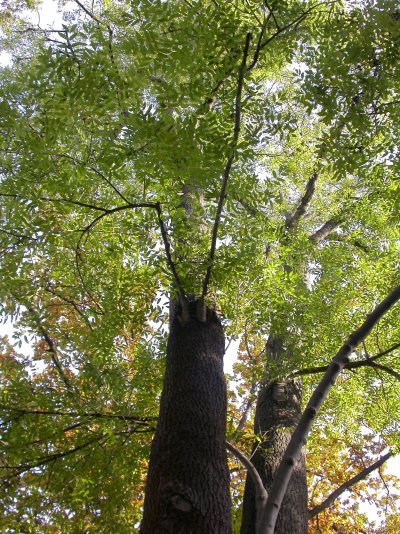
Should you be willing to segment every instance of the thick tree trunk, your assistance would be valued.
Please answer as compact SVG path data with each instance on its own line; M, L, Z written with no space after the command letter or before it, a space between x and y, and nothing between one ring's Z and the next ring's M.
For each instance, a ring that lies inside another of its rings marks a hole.
M231 508L229 488L229 478L225 442L226 420L226 386L223 371L224 337L221 325L215 313L208 309L206 322L201 322L196 319L195 303L190 303L190 321L182 322L178 309L172 322L167 349L167 362L158 423L151 450L141 534L229 534L231 530Z
M282 383L273 382L265 384L259 391L254 424L254 430L261 440L255 444L252 457L252 461L261 476L265 488L269 491L273 481L274 474L281 460L294 428L298 421L301 414L301 383L300 379L296 379ZM308 521L307 498L307 486L304 453L296 465L278 517L275 534L306 534ZM256 534L256 528L255 490L251 477L248 476L246 481L243 508L241 534ZM271 337L268 342L268 354L274 353L274 359L282 355L283 350L280 341Z

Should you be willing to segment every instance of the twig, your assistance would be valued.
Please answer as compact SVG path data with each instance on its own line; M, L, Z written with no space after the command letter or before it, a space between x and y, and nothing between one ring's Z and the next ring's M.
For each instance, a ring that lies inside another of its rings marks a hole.
M214 261L218 231L220 221L225 198L227 185L230 175L231 169L236 152L236 147L240 133L241 121L241 100L244 76L251 38L251 33L247 33L241 66L239 71L235 102L235 119L232 143L231 153L228 159L223 174L223 178L217 208L212 234L211 244L208 261L208 265L202 288L202 300L206 297Z
M349 357L354 350L365 338L384 314L400 299L400 284L369 314L364 322L358 329L351 333L347 340L334 357L325 374L310 399L291 438L282 460L276 472L267 503L262 518L259 534L273 534L278 514L292 473L297 459L305 442L318 411L337 377L349 361Z

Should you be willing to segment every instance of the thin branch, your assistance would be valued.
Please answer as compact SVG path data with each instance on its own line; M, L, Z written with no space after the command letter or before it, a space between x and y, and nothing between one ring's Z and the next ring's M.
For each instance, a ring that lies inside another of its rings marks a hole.
M83 207L90 209L105 212L109 211L107 209L96 205L86 203L71 199L42 197L37 197L38 200L46 201L50 202L59 203L67 203ZM5 197L9 197L19 199L23 201L33 201L37 199L33 198L26 198L21 195L12 193L8 193L0 192L0 196Z
M279 28L272 36L267 39L261 44L260 49L264 48L272 41L280 35L287 30L303 21L307 16L309 14L317 8L324 5L328 5L333 3L337 3L337 0L332 1L334 2L322 2L315 4L308 9L291 22L284 26Z
M370 361L369 366L376 369L379 369L391 375L400 381L400 374L389 367L388 366L373 362L371 362Z
M122 200L128 204L130 204L130 201L126 199L126 198L110 180L100 171L95 167L89 164L89 168L105 181L117 194Z
M86 288L82 273L79 265L81 245L83 240L89 233L105 216L113 214L117 212L122 211L127 209L142 208L150 208L157 209L157 205L153 203L143 202L145 203L128 203L125 205L105 210L88 225L82 230L78 241L75 250L75 261L77 269L78 275L85 291L90 298L96 305L103 314L105 312L100 305L93 296L90 291Z
M73 448L66 451L56 453L46 456L37 458L37 461L32 461L32 463L27 462L13 466L9 465L3 465L2 468L4 469L17 470L9 476L2 476L3 484L10 479L20 475L27 471L47 464L68 456L85 448L93 444L102 440L106 441L110 438L108 436L101 435Z
M267 503L262 518L259 534L273 534L278 514L291 476L298 457L305 442L318 411L337 377L349 361L349 357L354 350L365 338L381 318L400 298L400 284L369 314L364 322L358 329L351 333L347 340L334 357L325 374L312 395L291 438L282 460L276 472Z
M91 18L98 24L101 24L101 21L78 0L74 0L77 5Z
M241 102L243 83L250 43L252 35L248 32L246 39L241 66L239 71L235 102L235 110L234 114L235 118L231 152L229 156L223 173L223 178L217 208L212 234L211 244L208 261L208 265L202 288L202 298L204 299L207 294L209 282L213 266L217 242L218 230L225 198L226 196L226 190L234 158L236 154L236 148L240 132L241 124Z
M261 47L262 40L268 23L272 15L272 10L267 17L264 17L264 19L259 35L256 47L256 49L253 56L253 60L249 66L247 67L246 72L250 72L257 64Z
M244 428L255 402L254 397L256 392L257 386L257 382L253 381L250 389L248 397L242 406L244 406L243 412L236 429L237 432L241 432Z
M321 503L313 508L309 512L309 518L314 517L327 508L343 493L348 490L353 486L360 481L365 479L370 473L377 469L383 464L393 455L390 451L374 463L368 467L364 469L358 474L351 478L341 485L334 491Z
M43 326L38 312L31 306L26 306L27 311L32 315L34 319L38 329L41 336L45 341L48 347L48 351L50 355L52 362L56 369L60 377L64 383L68 391L72 394L75 392L71 384L62 367L58 357L58 352L53 341L46 330ZM18 301L20 300L14 295L12 296Z
M24 409L2 404L0 404L0 409L2 410L15 412L22 415L39 415L52 416L75 417L100 418L124 420L129 421L133 421L140 424L147 424L145 423L156 421L158 417L140 417L133 415L129 415L111 414L99 412L86 412L50 410L46 410Z
M256 521L257 525L260 522L263 510L266 502L267 502L268 494L264 486L261 478L257 470L249 458L248 458L243 454L233 445L230 442L226 441L226 448L243 464L246 469L248 474L251 478L254 484L256 496Z
M392 347L373 356L365 359L347 363L344 367L346 369L355 369L366 366L377 367L378 364L374 364L375 360L376 360L392 352L400 347L400 343L396 343ZM301 369L290 374L285 378L288 380L296 377L308 375L321 373L327 371L328 365L314 367ZM400 375L398 373L386 366L381 365L379 368L395 376L398 380Z
M171 254L171 246L169 241L165 224L162 218L161 204L159 202L154 205L157 212L158 220L163 242L167 260L168 265L172 273L180 296L183 301L185 301L186 297L184 289Z

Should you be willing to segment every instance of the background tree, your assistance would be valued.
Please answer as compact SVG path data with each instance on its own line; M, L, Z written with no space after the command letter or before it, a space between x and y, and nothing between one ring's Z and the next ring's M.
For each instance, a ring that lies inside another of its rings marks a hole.
M258 465L278 465L283 448L267 459L271 436L285 436L286 443L300 414L300 394L293 414L288 414L294 383L306 400L332 356L376 304L398 283L398 63L397 39L400 31L394 2L357 4L341 2L203 2L77 2L61 27L43 31L23 22L2 39L13 53L13 63L2 70L1 207L1 293L5 312L35 347L34 359L21 356L4 341L2 364L2 453L3 528L33 531L138 530L150 441L157 416L168 330L168 300L179 297L171 323L190 330L185 346L173 350L182 333L170 337L159 431L154 446L165 447L165 439L191 440L164 426L171 400L182 384L202 385L200 407L216 400L210 384L222 373L220 359L209 376L193 374L200 359L191 348L196 329L213 331L221 318L226 337L241 338L242 348L235 378L241 384L230 391L228 438L247 448L252 440L245 422L258 390L260 407L266 394L270 395L268 428L256 423ZM398 447L398 311L392 309L358 350L322 410L312 446L345 433L347 449L364 441L366 427L378 437L382 447ZM217 442L207 449L219 457L217 472L225 474L223 384L220 378ZM168 496L182 526L196 499L175 490ZM195 400L188 398L185 415L171 422L175 429L191 419ZM213 361L221 353L222 331L215 349L201 349ZM184 373L175 372L174 353L188 363ZM212 409L196 412L195 419L206 413L206 425L212 424ZM283 505L282 518L293 525L290 508ZM219 532L227 532L226 507ZM369 450L374 454L376 441L370 439ZM187 454L188 466L198 456ZM299 511L306 518L305 499ZM227 496L227 476L221 490ZM201 335L207 345L212 334ZM241 413L235 402L243 398ZM305 489L305 467L300 474ZM202 444L192 438L194 450ZM199 306L189 303L193 294Z

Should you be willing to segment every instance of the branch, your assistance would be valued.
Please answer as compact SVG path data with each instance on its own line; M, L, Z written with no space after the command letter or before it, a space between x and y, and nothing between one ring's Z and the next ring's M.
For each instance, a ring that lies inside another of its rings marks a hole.
M36 198L39 200L57 203L67 203L83 207L90 209L105 212L109 209L95 205L86 203L71 199L60 198L38 197ZM35 200L35 198L30 199L22 196L18 194L8 193L4 193L0 192L0 196L9 197L29 201Z
M331 2L322 2L315 4L308 9L291 22L284 26L279 28L272 36L267 39L260 45L260 49L264 48L272 41L277 37L288 29L297 24L303 21L312 11L318 7L323 5L327 5L332 3L336 3L336 1Z
M368 365L373 368L382 370L383 371L391 375L400 381L400 374L389 367L384 365L373 362L370 362Z
M91 18L98 24L101 24L101 21L90 11L78 0L74 0L77 5Z
M235 109L234 113L235 119L232 143L231 154L228 158L223 174L223 178L213 227L210 251L208 261L208 265L202 288L202 300L207 294L209 281L211 276L215 255L218 231L220 221L224 202L226 195L226 190L233 162L236 152L236 148L240 132L241 122L241 102L243 82L250 43L252 35L248 32L246 39L241 66L239 71L235 102Z
M110 180L100 171L95 167L89 164L89 168L105 181L117 194L122 200L128 204L130 204L129 200L126 199L126 198Z
M249 458L242 454L237 448L227 441L226 442L226 448L243 464L247 471L253 482L255 487L256 497L256 519L258 524L261 519L262 512L268 497L268 494L264 486L260 476L257 470Z
M313 197L315 190L315 184L319 174L315 171L309 179L306 186L306 190L298 206L295 211L292 215L287 217L285 223L285 228L289 230L293 228L300 218L305 214L308 207Z
M392 352L400 347L400 343L396 343L392 347L373 356L365 359L347 363L344 367L346 369L354 369L366 366L375 367L377 368L378 364L374 363L374 361ZM308 368L301 369L290 374L286 377L286 381L296 377L325 372L329 368L328 364L323 366L319 366ZM386 366L380 365L379 368L385 371L399 379L400 375L395 371Z
M22 415L42 415L53 416L76 417L99 418L116 419L120 420L133 421L140 424L146 424L157 420L157 417L140 417L133 415L128 415L110 414L99 412L67 412L56 410L42 410L26 409L0 404L0 410L7 410L18 413Z
M163 222L162 215L161 206L159 202L154 206L157 212L159 224L163 242L167 260L168 265L172 273L180 296L183 303L186 299L185 292L174 262L172 258L171 251L171 246L168 237L164 221Z
M75 250L75 261L78 275L81 281L83 287L85 291L92 301L99 309L103 313L105 312L100 305L92 295L90 291L86 288L82 273L79 264L81 245L84 237L88 235L91 230L106 216L124 210L128 209L141 208L150 208L157 209L157 205L153 203L143 202L145 203L129 203L129 201L126 205L120 206L114 208L103 210L101 214L97 217L88 225L82 230L78 241Z
M332 504L341 494L348 490L358 482L364 479L373 471L377 469L391 457L393 453L389 452L367 468L363 469L360 473L351 478L347 481L341 485L334 491L321 503L313 508L309 512L309 518L315 517L317 515Z
M305 442L317 413L337 377L349 361L349 357L354 350L365 338L380 319L400 298L400 284L369 314L363 324L356 330L352 332L344 344L336 354L310 399L291 438L279 467L276 472L269 496L262 519L259 534L273 534L278 514L292 473L297 459Z
M323 240L341 224L341 220L331 219L326 222L317 230L314 233L309 236L310 241L312 241L317 244L321 242Z
M6 465L2 465L3 469L17 470L16 472L9 476L2 477L2 480L4 480L3 484L11 478L18 476L29 470L45 465L49 463L68 456L85 448L93 444L102 440L106 441L110 438L108 436L101 435L73 448L66 451L56 453L43 457L39 457L36 462L29 463L29 461L25 463L12 466Z
M50 355L52 362L56 369L60 377L64 383L68 391L72 394L74 394L74 389L64 371L58 358L58 352L53 341L43 326L38 312L31 306L26 306L27 311L33 316L38 329L41 335L45 341L48 347L48 351ZM14 295L13 296L19 303L19 299Z

